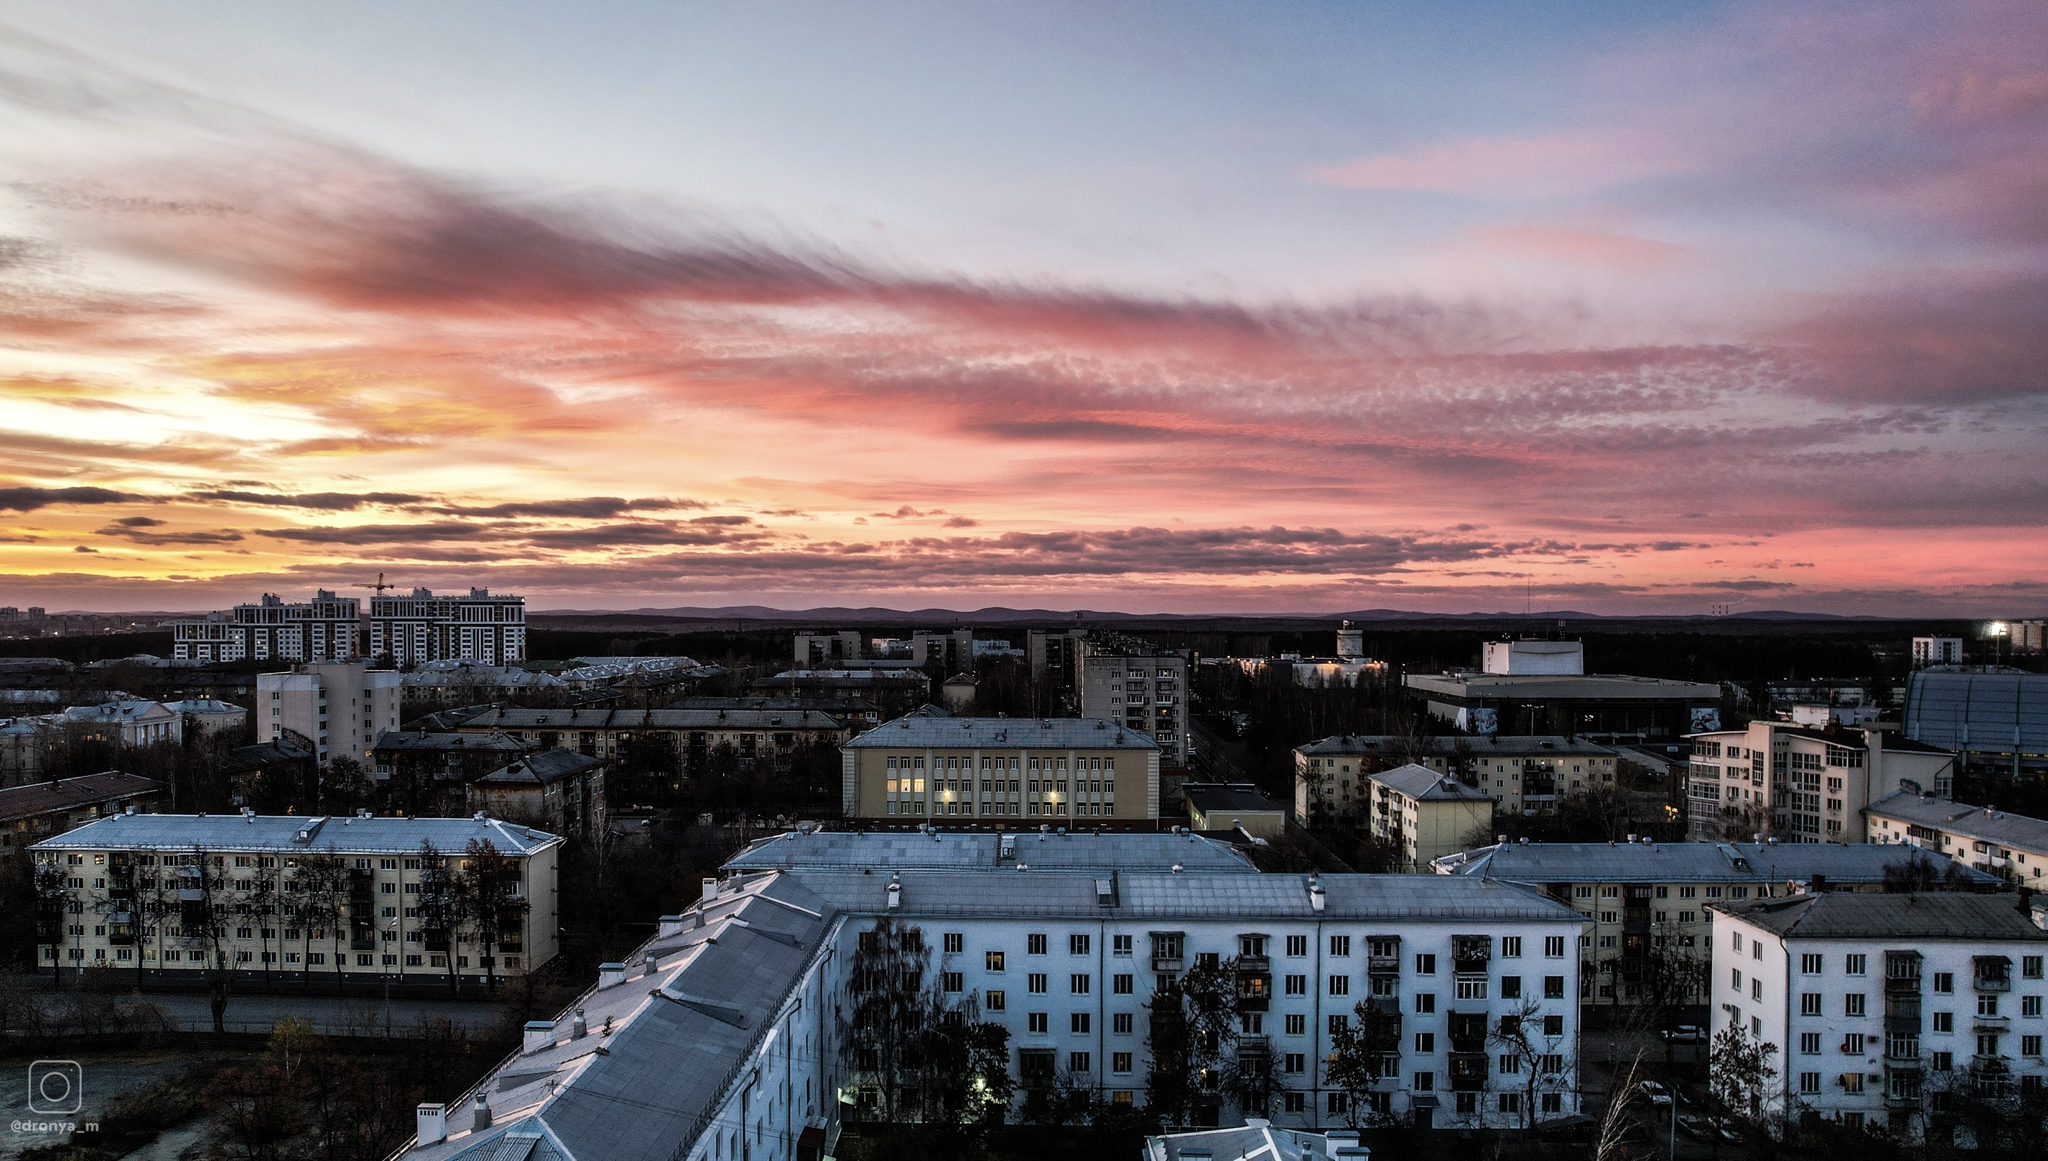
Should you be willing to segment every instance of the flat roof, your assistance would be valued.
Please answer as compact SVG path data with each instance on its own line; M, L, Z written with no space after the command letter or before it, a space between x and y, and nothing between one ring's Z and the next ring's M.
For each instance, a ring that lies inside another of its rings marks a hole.
M537 829L490 818L424 818L210 814L138 814L109 816L35 844L31 849L58 851L138 850L143 851L268 851L291 853L332 849L354 853L417 854L424 840L446 853L461 852L472 839L489 840L502 854L531 855L563 840ZM312 834L302 842L299 833L310 830Z
M1471 672L1435 675L1413 674L1403 677L1405 686L1422 692L1477 699L1538 698L1558 700L1657 701L1718 701L1721 693L1720 685L1621 675L1502 675Z
M1860 893L1803 894L1780 898L1709 904L1709 909L1723 912L1787 938L1845 939L1900 941L1993 941L2036 944L2048 942L2048 933L2035 925L2029 914L2018 909L2012 895L1936 892L1894 894Z
M1121 749L1155 751L1159 748L1151 738L1109 720L1083 718L994 718L905 716L865 732L845 743L846 748L868 749L881 748L1084 749L1088 750Z
M1931 858L1939 875L1953 862L1941 854L1899 844L1658 842L1654 843L1507 843L1444 856L1432 863L1441 874L1477 875L1525 883L1564 882L1808 882L1815 873L1834 883L1882 884L1887 869L1898 869L1914 858ZM1986 888L2000 885L1998 878L1958 865L1971 882Z
M1915 825L1952 831L1970 838L2009 847L2017 846L2032 851L2048 852L2048 821L2010 812L1975 806L1901 790L1879 799L1865 808L1865 813Z
M1177 864L1186 872L1254 870L1248 858L1230 844L1190 834L1109 832L1105 833L862 831L792 831L757 840L723 864L729 870L868 868L881 869L975 869L1012 871L1018 862L1036 871L1169 870Z
M1206 814L1276 813L1291 810L1290 805L1267 797L1254 785L1246 783L1205 783L1189 782L1182 785L1183 801Z

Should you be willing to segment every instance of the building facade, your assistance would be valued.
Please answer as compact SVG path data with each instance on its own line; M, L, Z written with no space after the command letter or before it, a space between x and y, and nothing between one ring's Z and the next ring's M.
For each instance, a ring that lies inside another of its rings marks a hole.
M149 814L162 806L165 788L162 782L116 771L29 784L0 790L0 858L96 820L132 809Z
M408 667L434 661L467 660L489 665L511 665L527 659L525 598L490 594L488 588L472 588L466 597L437 597L427 588L415 588L407 597L374 595L368 622L368 656L399 667Z
M608 761L627 757L633 738L653 735L665 738L685 770L703 770L714 754L729 753L741 772L782 767L804 750L839 745L850 733L838 718L815 709L723 707L639 709L535 709L498 705L468 717L455 727L458 733L473 734L505 733L540 749L565 749Z
M1445 674L1408 674L1403 684L1432 717L1473 734L1559 734L1601 742L1635 742L1668 739L1718 727L1721 690L1718 685L1619 675L1453 673Z
M1643 843L1513 843L1484 847L1438 858L1433 865L1439 873L1483 876L1533 887L1580 911L1590 925L1580 950L1586 1002L1608 1004L1704 1004L1714 951L1710 905L1781 896L1819 882L1829 892L1881 892L1902 886L1910 872L1961 891L1996 891L1999 881L1935 854L1919 869L1908 851L1862 844Z
M1080 638L1077 647L1080 716L1115 721L1127 729L1144 734L1159 746L1162 764L1177 768L1186 766L1189 748L1188 658L1185 653L1159 649L1128 639L1099 635Z
M117 814L33 845L36 864L58 870L63 889L45 923L39 954L44 969L70 974L95 968L131 972L140 986L192 986L223 965L243 982L296 983L309 990L384 985L445 989L452 978L468 985L515 978L544 965L556 955L557 909L556 858L561 839L541 831L486 819L257 816ZM467 875L508 902L491 920L448 922L442 905L448 882ZM471 842L488 843L503 861L472 855ZM433 866L423 848L429 842L445 863Z
M1370 774L1411 762L1459 780L1492 797L1502 813L1537 814L1554 810L1559 796L1617 785L1617 752L1612 748L1565 736L1512 736L1411 738L1385 735L1343 735L1321 739L1295 748L1295 817L1306 826L1313 817L1359 817L1366 807L1365 788Z
M1862 810L1871 802L1901 789L1946 793L1954 775L1955 754L1880 730L1817 730L1787 722L1756 720L1745 729L1694 734L1687 781L1688 837L1705 841L1768 834L1799 842L1863 842Z
M370 764L378 734L398 729L402 705L401 675L393 670L371 669L364 660L302 664L289 672L258 674L255 713L255 738L258 743L275 742L294 734L313 749L316 763L323 768L340 756Z
M2044 870L2048 870L2048 821L1986 807L1976 807L1927 794L1899 791L1875 801L1864 810L1866 843L1905 843L1936 852L2013 883L2037 889L2044 887Z
M1160 750L1147 735L1107 721L1086 719L935 718L921 716L898 719L852 739L842 747L843 811L848 818L917 820L1038 819L1080 823L1090 820L1150 821L1160 814Z
M1726 960L1714 971L1715 1026L1734 1026L1755 1042L1776 1047L1777 1077L1766 1097L1765 1110L1793 1117L1816 1115L1854 1126L1879 1127L1905 1139L1935 1138L1967 1099L2001 1102L2018 1093L2039 1094L2048 1075L2043 1049L2048 939L2039 914L2015 908L2011 895L1797 893L1787 897L1714 904L1713 943Z
M1490 829L1496 803L1492 797L1451 777L1414 763L1368 776L1371 792L1370 834L1400 851L1400 871L1427 871L1434 859L1465 849L1474 833L1485 835Z
M312 601L288 603L275 594L263 594L258 603L237 605L230 610L212 613L202 619L173 621L174 659L219 662L250 660L301 662L343 660L360 656L360 602L352 597L341 597L328 590L317 590Z

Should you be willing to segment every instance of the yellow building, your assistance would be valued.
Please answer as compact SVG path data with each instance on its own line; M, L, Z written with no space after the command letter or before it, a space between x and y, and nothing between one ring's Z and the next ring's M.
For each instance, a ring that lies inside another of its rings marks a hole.
M1371 775L1371 834L1400 846L1404 871L1426 870L1434 859L1466 848L1468 838L1491 827L1495 799L1446 775L1413 763Z
M898 719L852 739L843 746L843 813L848 817L871 819L1036 819L1084 824L1089 820L1147 820L1158 816L1160 748L1148 737L1112 722L1090 719L945 718L916 716Z

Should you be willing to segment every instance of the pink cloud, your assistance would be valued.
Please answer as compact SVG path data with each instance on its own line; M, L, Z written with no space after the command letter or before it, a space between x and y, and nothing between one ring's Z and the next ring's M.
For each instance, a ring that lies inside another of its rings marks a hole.
M1312 169L1309 176L1325 183L1367 190L1449 193L1484 199L1512 200L1586 193L1689 170L1701 164L1696 156L1659 134L1626 128L1607 130L1588 130L1523 137L1468 137Z
M1681 263L1692 251L1687 246L1640 237L1567 227L1528 225L1498 225L1481 230L1470 243L1473 249L1513 257L1543 260L1633 275L1661 273Z

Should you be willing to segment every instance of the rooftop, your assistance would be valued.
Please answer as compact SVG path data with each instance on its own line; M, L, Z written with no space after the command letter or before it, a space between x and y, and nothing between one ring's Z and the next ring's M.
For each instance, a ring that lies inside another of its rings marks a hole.
M1183 801L1205 814L1266 813L1282 812L1291 809L1289 805L1266 797L1253 783L1205 783L1189 782L1182 785Z
M1117 749L1158 750L1151 738L1106 720L1079 718L1045 718L907 717L892 721L847 741L846 748L905 748Z
M0 790L0 823L53 811L116 801L129 797L157 792L165 789L162 782L118 771L101 773L27 784Z
M396 730L379 732L372 750L379 752L440 752L448 750L522 752L530 748L528 743L501 732L441 732Z
M1988 672L1938 667L1918 671L1910 677L1904 716L1905 732L1909 737L1947 749L2005 752L2041 753L2048 750L2048 675L2012 671Z
M1660 882L1807 882L1817 873L1832 882L1858 884L1883 883L1886 869L1902 867L1915 857L1932 858L1938 875L1952 864L1945 856L1895 844L1735 843L1703 842L1643 843L1509 843L1443 856L1433 864L1441 874L1476 875L1522 883L1613 881ZM1964 867L1957 868L1984 889L1999 886L1999 879Z
M1343 1157L1363 1160L1371 1154L1357 1142L1357 1134L1339 1131L1330 1135L1291 1129L1274 1128L1265 1118L1251 1118L1241 1127L1168 1133L1145 1138L1144 1161L1317 1161L1336 1156L1335 1147L1344 1149Z
M1447 736L1422 739L1420 744L1430 755L1447 755L1462 750L1474 756L1541 756L1553 754L1608 755L1613 753L1612 748L1580 739L1556 735L1502 735L1498 736ZM1415 739L1394 735L1340 735L1323 738L1295 748L1297 753L1312 756L1357 756L1400 752L1417 744Z
M1441 674L1409 674L1403 683L1411 689L1454 696L1481 698L1541 698L1595 700L1718 700L1721 693L1719 685L1623 675L1508 675L1471 672Z
M1787 938L1965 941L1996 941L2018 943L2048 943L2048 934L2035 924L2029 914L2016 907L2012 894L1924 893L1900 894L1825 893L1794 895L1780 898L1709 904L1710 909L1721 911Z
M489 818L398 818L394 817L138 814L110 816L33 845L35 850L92 851L120 850L189 851L195 850L296 852L328 849L385 854L416 854L425 840L444 852L462 851L472 839L489 840L501 853L528 856L562 840L542 831Z
M495 785L547 785L604 765L602 760L565 749L547 749L519 759L478 779L480 783Z
M528 708L495 704L463 719L456 728L465 731L510 730L684 729L827 730L842 728L838 719L815 709L716 707L710 708L617 709L597 708L566 709Z
M1495 802L1494 798L1477 789L1420 765L1412 763L1390 770L1370 775L1370 781L1419 801L1446 801Z
M2014 813L1973 806L1927 795L1897 791L1870 804L1864 813L1916 825L1952 831L1973 839L2008 847L2019 847L2031 851L2048 852L2048 821Z
M1253 870L1250 861L1232 845L1189 834L1129 833L1014 833L793 831L757 840L725 863L726 869L748 871L801 868L959 869L1009 870L1021 862L1035 871L1166 870L1178 865L1186 872Z

